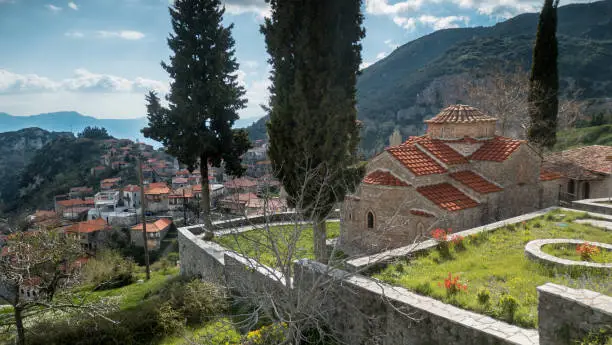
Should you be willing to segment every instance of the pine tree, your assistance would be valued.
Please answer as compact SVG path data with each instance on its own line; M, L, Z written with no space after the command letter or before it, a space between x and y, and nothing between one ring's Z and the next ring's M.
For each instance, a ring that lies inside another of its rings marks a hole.
M337 202L343 199L345 194L354 187L360 177L359 169L355 169L357 145L359 141L359 130L356 120L356 81L361 61L361 46L359 42L364 36L360 0L327 1L317 0L271 0L272 14L262 27L270 57L269 61L272 66L269 133L270 141L269 154L274 172L283 184L289 196L290 205L300 207L305 214L313 219L315 255L319 261L326 262L326 234L325 219Z
M250 148L246 132L242 130L232 130L233 123L239 118L237 111L245 107L244 88L239 85L236 73L238 65L234 56L234 41L231 35L232 25L225 27L221 24L224 11L219 0L176 0L170 8L171 21L174 33L168 38L168 44L173 53L169 63L162 62L162 66L172 79L170 92L167 98L169 104L168 109L162 106L158 97L153 92L147 95L147 105L149 125L143 131L145 136L162 142L168 153L173 155L191 171L199 164L202 180L202 194L201 207L205 224L210 228L210 200L208 176L208 164L217 167L224 161L226 170L230 175L239 176L245 171L240 164L240 156Z
M559 81L557 64L558 48L556 35L557 25L557 9L559 0L545 0L543 8L540 14L535 44L533 51L533 57L530 81L530 90L528 99L529 105L530 126L528 132L529 140L542 148L552 148L556 142L556 137L558 106L558 99Z

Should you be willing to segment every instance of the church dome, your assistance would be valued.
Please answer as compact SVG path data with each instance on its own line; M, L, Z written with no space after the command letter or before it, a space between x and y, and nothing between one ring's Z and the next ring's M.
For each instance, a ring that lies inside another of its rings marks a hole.
M478 109L468 105L456 104L443 109L437 116L423 122L427 123L427 132L431 138L449 140L461 139L465 137L480 139L490 138L494 136L495 132L497 119L484 113Z
M478 109L468 105L456 104L458 105L452 105L444 109L437 115L431 119L424 121L429 124L434 123L442 124L443 123L473 123L480 122L497 121L497 119L485 114Z

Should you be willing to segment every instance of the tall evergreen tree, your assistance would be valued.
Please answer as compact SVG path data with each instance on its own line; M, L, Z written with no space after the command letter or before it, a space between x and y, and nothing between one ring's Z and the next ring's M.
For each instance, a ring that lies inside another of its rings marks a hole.
M540 14L535 44L533 51L533 58L530 79L530 90L528 98L529 105L530 125L528 132L528 139L542 148L552 148L556 142L556 137L558 106L558 99L559 81L557 64L558 48L556 35L557 27L557 9L559 0L545 0L544 5Z
M167 151L193 171L199 163L202 179L202 191L201 208L205 224L211 227L210 214L209 173L208 164L218 167L223 160L225 169L230 175L239 176L244 172L239 157L251 147L245 130L232 130L233 123L239 118L237 111L245 107L244 88L239 85L236 73L238 65L234 56L234 41L231 35L232 25L224 28L222 21L224 10L220 0L176 0L170 8L171 21L174 33L168 38L168 44L173 53L168 64L162 61L162 66L169 74L172 80L170 92L167 98L169 105L168 109L162 106L158 97L152 92L147 95L148 126L142 130L145 136L162 142Z
M364 36L360 0L325 1L321 0L270 0L272 15L262 27L270 57L269 61L272 66L269 133L270 141L269 153L274 171L283 184L289 196L289 203L302 209L314 222L314 247L317 260L327 262L325 245L326 235L325 218L333 208L356 183L360 177L355 167L359 130L356 120L356 81L361 61L361 40Z

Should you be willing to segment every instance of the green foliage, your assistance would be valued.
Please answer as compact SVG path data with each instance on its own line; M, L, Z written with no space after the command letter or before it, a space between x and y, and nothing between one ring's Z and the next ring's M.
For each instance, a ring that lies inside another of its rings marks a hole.
M261 30L264 34L272 68L272 81L268 129L270 140L269 154L274 172L285 188L289 196L289 204L298 207L319 223L332 210L335 203L343 199L346 192L353 189L358 180L350 167L357 162L356 153L359 137L355 106L356 80L361 57L361 47L359 43L365 34L362 26L361 1L327 1L285 2L271 1L272 16L266 20ZM323 230L315 226L317 259L326 261Z
M162 62L162 66L173 81L168 98L169 108L163 107L157 95L152 91L146 96L148 124L143 130L144 136L162 142L167 151L192 170L199 164L202 176L208 176L208 164L218 167L223 159L228 173L240 176L243 171L238 158L251 147L245 130L232 130L233 123L239 118L237 111L245 107L244 88L239 84L236 73L239 67L234 54L234 40L231 35L233 24L225 27L222 22L224 11L220 0L177 0L170 8L173 33L168 40L168 45L173 53L169 63ZM209 198L207 194L201 199L204 215L210 214ZM203 188L205 194L209 193L208 188Z
M94 291L101 290L113 289L131 284L134 280L133 273L133 262L129 259L124 258L118 251L104 250L99 252L96 256L88 261L83 270L83 275L84 283L92 286Z
M95 127L88 126L84 128L82 132L78 134L79 139L80 138L84 138L97 140L101 140L108 139L112 138L108 133L106 129L102 127Z
M422 295L431 295L431 294L433 290L431 284L428 282L423 282L415 287L415 292L416 292Z
M490 297L490 292L489 290L485 288L480 288L477 293L478 303L482 305L482 306L486 306L490 303L491 295Z
M515 315L520 305L516 298L510 295L506 294L501 297L498 303L500 307L502 316L509 322L511 323L515 320Z
M498 318L504 318L499 301L502 295L507 294L512 296L520 303L512 323L532 328L537 326L537 294L536 287L550 282L578 289L588 289L612 296L612 287L609 283L610 275L584 270L573 272L558 271L550 267L537 264L525 257L524 250L525 245L523 237L528 236L533 239L546 238L558 238L579 239L592 242L612 243L612 233L586 224L568 223L567 227L555 226L559 222L558 217L562 212L567 218L579 216L581 214L564 210L552 212L541 217L528 221L526 225L527 230L521 229L511 231L506 228L497 229L491 232L481 233L476 237L470 235L464 251L451 251L452 259L441 260L438 250L431 250L402 263L404 271L398 272L396 268L397 264L391 264L372 275L390 284L401 286L423 294L422 286L427 283L431 285L431 290L427 295L469 310L474 310ZM446 295L446 290L437 284L448 276L448 272L456 272L461 274L461 281L465 281L469 286L468 292L455 295L452 299ZM490 306L486 309L480 304L477 291L487 289L490 293ZM538 222L542 225L538 228L532 225ZM524 234L529 230L529 235Z
M168 301L172 308L180 312L189 325L199 324L205 321L209 321L210 317L217 315L226 310L228 306L224 292L220 287L210 283L197 280L193 280L189 282L176 282L170 285L161 292L162 300Z
M590 145L605 145L612 146L612 124L593 127L577 128L565 130L558 133L557 143L553 149L557 151L569 148Z
M612 345L612 327L608 326L597 331L590 332L587 336L582 339L575 342L576 345Z
M558 103L559 79L557 63L558 47L556 34L557 28L557 7L560 0L545 0L540 15L533 54L532 66L530 80L530 90L528 98L529 106L530 125L528 131L528 137L530 141L542 147L551 148L556 144L556 138Z
M264 326L256 330L252 331L248 333L244 342L243 341L243 345L275 345L281 343L285 340L285 334L287 330L286 324L273 323L275 324Z

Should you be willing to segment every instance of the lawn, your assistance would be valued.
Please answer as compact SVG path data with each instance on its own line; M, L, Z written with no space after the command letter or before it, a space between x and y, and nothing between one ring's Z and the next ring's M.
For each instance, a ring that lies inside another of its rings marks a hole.
M312 225L308 224L300 224L296 225L276 226L268 228L270 230L261 229L215 238L216 242L239 253L255 259L259 262L268 266L275 267L279 266L276 258L287 259L291 262L296 259L305 258L314 259ZM340 230L340 226L339 222L327 222L327 238L335 238L339 236ZM293 248L293 255L288 255L290 248ZM275 248L280 255L275 255Z
M525 327L537 327L537 294L536 287L551 282L576 288L585 288L612 296L611 275L598 275L576 272L572 275L561 273L528 260L524 253L524 244L535 239L558 238L582 239L589 241L612 243L612 232L582 224L572 223L577 218L583 218L584 214L565 212L563 217L557 209L547 215L516 226L510 226L464 240L464 249L450 247L450 256L444 256L440 250L431 250L408 261L404 260L389 265L373 276L388 283L405 287L418 293L431 296L442 301L485 314ZM459 282L466 285L467 289L452 293L445 286L445 280L450 274L454 277L459 275Z

